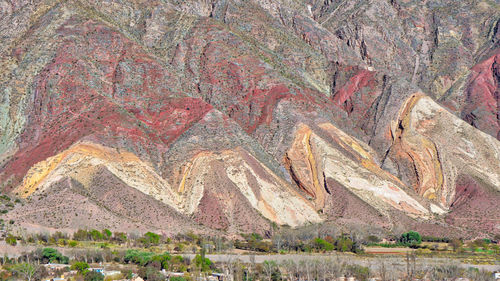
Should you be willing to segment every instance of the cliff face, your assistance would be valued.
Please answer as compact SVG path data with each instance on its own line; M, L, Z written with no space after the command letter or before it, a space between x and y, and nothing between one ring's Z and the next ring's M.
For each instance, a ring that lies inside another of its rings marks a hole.
M489 1L281 1L259 0L165 1L22 0L0 2L0 189L26 199L25 205L5 215L28 227L73 229L81 226L98 227L152 229L173 233L190 229L202 232L218 231L229 234L268 230L272 224L295 226L332 221L348 228L363 225L389 230L397 224L431 234L453 229L468 235L498 232L500 213L493 207L500 198L499 86L500 82L499 5Z

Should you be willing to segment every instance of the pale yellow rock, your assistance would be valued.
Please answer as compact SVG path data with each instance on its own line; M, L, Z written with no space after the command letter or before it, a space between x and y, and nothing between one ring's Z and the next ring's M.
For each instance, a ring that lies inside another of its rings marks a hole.
M291 186L242 149L224 151L220 153L202 152L198 154L186 164L179 186L175 191L166 180L157 174L150 164L143 161L132 153L113 149L92 143L78 143L63 152L38 163L31 168L25 177L22 185L14 191L27 198L35 192L41 192L65 177L69 177L81 183L84 188L88 187L98 166L103 166L129 186L155 198L172 207L179 212L190 215L196 212L205 190L205 177L220 177L210 166L210 161L220 161L224 165L227 176L257 211L273 222L294 226L323 221L309 202L293 190ZM246 162L251 156L253 165ZM254 167L260 170L255 172Z

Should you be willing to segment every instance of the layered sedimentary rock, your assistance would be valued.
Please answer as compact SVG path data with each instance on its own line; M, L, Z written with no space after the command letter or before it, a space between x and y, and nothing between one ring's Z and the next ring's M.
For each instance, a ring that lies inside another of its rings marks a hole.
M394 153L396 158L401 157L406 164L415 168L412 174L415 180L415 190L423 196L433 200L445 207L449 207L455 193L456 177L461 174L466 174L483 180L486 188L499 191L500 179L498 172L498 160L500 153L500 147L498 141L492 137L476 130L441 107L428 97L416 94L407 101L401 113L398 123L394 123L392 130L395 142L390 153Z
M499 58L498 4L484 1L291 1L104 1L82 0L64 1L42 0L34 1L0 1L0 188L25 200L25 205L5 215L22 226L72 229L82 226L162 230L171 233L187 230L236 234L243 232L266 232L273 224L294 226L330 221L343 226L372 225L390 231L396 224L433 234L451 229L468 235L497 232L500 227L496 210L487 214L500 196L499 116L498 112ZM61 210L52 220L44 215L55 209ZM96 214L108 219L95 221Z
M430 215L428 210L404 191L404 185L395 177L378 167L374 162L370 153L363 148L368 146L348 136L330 123L319 124L326 134L334 140L334 146L326 140L311 132L310 128L302 126L298 131L296 142L287 155L294 155L298 153L307 154L302 158L289 158L291 170L299 186L305 186L305 183L314 183L314 189L303 188L314 197L319 208L324 208L325 197L329 195L336 196L330 193L328 186L328 178L332 179L346 188L373 207L381 212L385 212L391 208L395 208L412 216L424 217ZM307 160L307 166L302 162Z

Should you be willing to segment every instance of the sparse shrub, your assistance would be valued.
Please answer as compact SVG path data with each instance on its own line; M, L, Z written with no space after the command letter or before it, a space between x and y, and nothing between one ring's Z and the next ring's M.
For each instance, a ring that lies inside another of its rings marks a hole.
M88 230L80 229L73 234L73 239L79 241L85 241L85 240L89 239L89 235L87 231Z
M367 267L362 266L358 265L348 265L346 268L346 270L347 274L356 278L356 280L368 280L368 279L370 275L370 269Z
M381 241L382 240L378 237L374 235L370 235L365 239L370 243L377 243Z
M113 235L113 240L119 242L119 243L123 243L127 242L127 237L126 233L120 232L115 232Z
M177 243L175 247L174 246L174 250L178 252L182 252L184 249L185 245L182 243Z
M104 275L100 273L93 271L89 271L85 273L84 277L84 281L104 281Z
M17 245L17 241L16 237L13 236L9 234L6 238L6 243L12 246L16 246Z
M449 243L455 252L459 250L463 245L463 242L459 239L454 239L449 242Z

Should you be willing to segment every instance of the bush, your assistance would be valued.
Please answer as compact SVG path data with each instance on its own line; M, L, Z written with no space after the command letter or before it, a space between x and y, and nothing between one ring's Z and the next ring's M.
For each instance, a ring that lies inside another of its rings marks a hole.
M427 255L432 253L433 252L429 249L417 249L416 252L416 254L421 255Z
M159 271L152 267L148 267L150 266L143 268L139 269L138 275L144 279L144 280L153 281L161 281L165 280L165 278Z
M455 252L459 250L463 245L463 242L459 239L454 239L449 242L449 245L453 246L452 247Z
M354 242L350 238L344 237L340 237L335 243L335 247L337 251L345 252L350 251L352 251Z
M201 270L205 272L210 270L212 263L210 260L210 259L200 256L202 255L197 254L194 259L194 261L197 267L199 267Z
M84 281L104 281L104 275L100 273L93 271L88 271L86 274L85 272Z
M115 232L113 236L114 236L114 240L120 243L125 243L127 241L127 237L126 233L120 232Z
M174 250L178 252L182 252L184 250L185 246L183 243L177 243L175 247L174 246Z
M76 262L69 268L72 270L77 270L79 273L84 274L88 271L89 267L88 263L84 262Z

